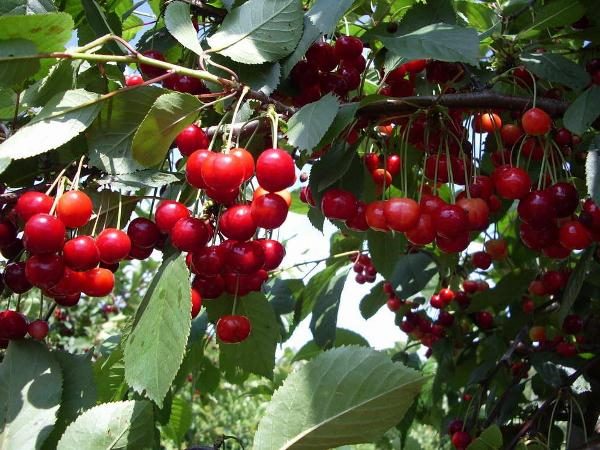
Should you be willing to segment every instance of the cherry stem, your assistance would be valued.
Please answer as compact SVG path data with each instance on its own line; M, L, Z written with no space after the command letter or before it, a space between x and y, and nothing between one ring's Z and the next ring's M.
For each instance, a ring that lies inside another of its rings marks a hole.
M77 171L74 177L73 182L71 186L71 190L76 190L78 189L79 181L85 155L83 155L80 159L78 166Z
M120 229L122 214L122 195L120 191L118 193L119 200L118 201L118 209L117 220L117 224L116 228L119 229Z
M228 152L231 148L234 129L234 125L236 121L240 106L245 96L250 89L245 85L236 104L234 110L229 132L226 149L224 150Z
M272 148L279 148L277 147L278 137L278 116L273 105L269 105L268 111L267 112L267 116L270 118L272 127Z

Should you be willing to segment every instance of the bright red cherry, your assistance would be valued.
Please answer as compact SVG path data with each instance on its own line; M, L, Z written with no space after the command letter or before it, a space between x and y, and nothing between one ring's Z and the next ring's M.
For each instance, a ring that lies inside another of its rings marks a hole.
M149 78L155 78L167 73L166 69L160 68L147 64L140 63L139 66L140 71ZM166 61L162 53L156 50L147 50L142 53L143 56L160 61Z
M457 205L445 204L438 209L434 219L436 228L438 234L447 237L451 237L456 236L469 230L469 225L468 216L464 209Z
M191 316L193 320L199 313L201 308L202 302L202 297L199 291L193 288L191 290L191 305L192 303L191 312Z
M186 75L175 74L169 77L169 82L164 81L163 83L169 88L178 92L186 93L194 95L198 95L209 92L205 85L203 81L197 78Z
M193 152L189 157L186 163L186 179L188 183L197 188L201 189L205 189L207 186L202 177L202 167L207 160L214 156L214 153L205 149L200 149Z
M19 312L11 310L0 311L0 338L11 340L24 338L27 332L27 320L24 315Z
M546 112L539 108L531 108L524 113L521 118L521 125L526 134L533 136L546 135L550 130L552 125L552 121L550 117Z
M234 148L230 150L230 154L235 157L239 158L242 164L243 170L243 181L247 181L253 177L255 168L254 158L250 152L243 148Z
M375 170L379 168L380 162L380 155L376 153L368 153L364 155L363 160L365 165L370 172L374 172Z
M209 140L203 129L193 124L180 131L175 140L175 144L179 149L182 155L189 156L198 149L207 149L209 145Z
M562 246L570 250L581 250L587 247L591 244L591 239L590 234L586 227L578 221L572 220L564 223L559 230L559 241Z
M573 184L564 182L558 182L549 187L548 189L551 194L554 201L554 206L558 217L568 217L575 211L579 203L579 194Z
M5 248L9 247L14 244L17 239L17 230L14 224L10 220L4 219L0 219L0 248Z
M244 179L244 166L240 158L230 154L216 153L211 157L206 159L203 163L201 169L201 174L203 179L207 186L219 191L227 191L239 188Z
M27 292L32 286L27 277L25 271L25 262L13 262L7 264L4 270L3 279L5 285L13 292L17 294L21 294Z
M239 242L233 244L226 258L226 265L232 272L242 274L252 274L263 267L265 260L264 252L261 245L255 241L249 241L247 242Z
M75 228L85 225L89 220L93 211L93 205L89 196L82 191L72 190L64 193L58 200L56 209L56 213L59 219L63 222L66 227Z
M402 161L399 155L393 154L389 155L386 161L386 166L387 170L392 176L392 177L397 175L400 171L402 166Z
M495 170L492 178L497 192L501 196L507 199L519 199L524 197L529 191L531 187L531 180L528 173L523 169L516 167L500 167Z
M110 270L103 268L95 268L85 272L85 283L82 287L85 294L94 297L103 297L108 295L112 292L115 283L114 274Z
M489 213L490 215L488 204L482 198L469 198L465 197L458 200L456 204L466 212L469 230L476 231L480 231L486 229L489 223Z
M391 198L384 203L384 212L386 223L390 229L401 232L406 232L414 228L417 224L421 215L420 207L418 203L409 198Z
M218 338L225 343L238 343L247 339L251 331L251 325L250 321L246 316L234 315L228 315L220 318L217 323L216 330Z
M470 242L470 236L468 231L465 231L451 237L447 237L443 235L439 234L436 237L435 241L439 249L446 253L458 253L464 251L468 246Z
M155 247L160 238L160 231L154 222L146 218L138 217L130 222L127 229L127 233L133 246L140 248L151 248Z
M46 294L54 298L66 296L71 296L75 294L80 294L86 281L84 272L78 272L65 267L63 273L62 277L57 284L47 289L46 290Z
M187 217L179 220L173 227L170 234L173 246L182 251L189 252L193 252L199 250L206 245L209 239L209 233L206 225L203 220L192 217Z
M270 192L276 192L281 191L290 187L294 184L296 178L295 173L295 166L292 158L289 153L281 149L268 149L261 153L256 162L256 175L259 185Z
M264 260L263 269L268 271L276 269L281 263L286 253L283 245L278 241L271 239L258 239L256 242L260 244L263 250L264 256Z
M66 230L64 223L55 217L48 214L38 213L30 218L26 223L24 229L24 248L32 254L55 253L60 252L64 243Z
M189 217L190 213L187 207L183 204L179 202L171 200L162 200L158 205L155 214L155 218L156 224L160 231L164 233L168 233L179 219Z
M463 450L467 448L471 441L471 437L468 432L462 431L456 431L452 436L451 440L454 447L458 450Z
M337 56L333 46L323 41L318 41L313 43L306 53L306 60L313 66L324 72L330 72L338 65L339 59Z
M25 271L27 278L32 285L46 289L53 287L60 281L63 276L64 270L64 264L62 258L55 254L43 254L39 255L33 255L28 258L26 262Z
M361 55L363 50L363 43L359 38L351 36L340 36L335 42L335 52L337 56L340 60L344 60L351 59L357 57Z
M350 219L346 220L346 226L350 229L354 231L366 231L370 228L366 220L366 206L364 202L358 200L357 205L357 210L355 216Z
M101 261L106 264L113 264L127 258L131 249L131 241L128 235L124 231L113 228L106 228L95 239L100 256Z
M472 262L475 267L482 270L487 270L491 266L492 262L492 257L487 253L483 251L478 251L480 252L475 252L472 256Z
M95 241L91 236L81 235L83 236L78 236L66 242L63 248L63 257L65 265L70 268L77 271L85 271L96 267L100 261L100 255Z
M475 314L475 321L478 327L483 330L487 330L493 327L494 323L493 317L491 313L487 311L480 311Z
M418 73L424 70L427 64L427 60L423 59L420 59L416 60L412 60L405 63L403 65L409 73Z
M370 228L379 231L385 231L389 230L386 219L385 220L384 208L385 202L381 200L377 200L368 204L365 213L366 221Z
M379 168L374 170L371 174L373 180L376 185L380 187L389 187L392 182L392 174L388 171L382 168Z
M279 227L284 223L288 213L288 204L281 196L276 193L268 193L268 194L255 198L251 204L251 213L255 223L259 227L267 229L274 229Z
M125 84L128 88L129 87L140 85L144 83L143 77L141 75L137 74L133 74L131 75L126 75L125 78Z
M43 193L33 191L29 191L22 194L18 199L14 209L19 217L26 223L33 215L41 213L47 214L51 210L53 203L53 198Z
M47 335L49 331L49 327L47 322L43 320L36 320L32 322L27 326L27 333L34 339L39 340L43 340Z
M219 229L223 235L229 239L244 241L248 240L256 233L257 225L252 213L252 207L249 205L234 205L226 210L221 216L219 220Z
M529 193L523 198L520 201L517 210L520 219L536 228L544 227L555 219L557 215L552 193L548 190L536 190Z
M436 232L433 220L431 215L423 213L419 217L415 226L406 232L406 236L409 242L415 245L422 246L432 243L436 237Z
M350 192L334 188L326 191L322 197L321 206L324 216L330 219L348 220L354 217L357 212L357 198Z

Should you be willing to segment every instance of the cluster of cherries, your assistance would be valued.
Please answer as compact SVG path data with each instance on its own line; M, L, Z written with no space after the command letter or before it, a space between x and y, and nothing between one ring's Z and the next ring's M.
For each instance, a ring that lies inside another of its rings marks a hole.
M358 284L373 283L376 279L377 271L373 264L371 259L368 255L363 253L360 253L356 255L350 255L349 258L353 263L353 270L355 273L355 280Z

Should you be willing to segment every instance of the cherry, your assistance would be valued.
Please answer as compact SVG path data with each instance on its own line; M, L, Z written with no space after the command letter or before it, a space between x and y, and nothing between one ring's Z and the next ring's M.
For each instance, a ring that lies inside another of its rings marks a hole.
M370 172L374 172L375 170L379 168L380 160L380 155L376 153L368 153L364 155L363 160L365 165Z
M30 192L26 192L19 197L14 209L18 216L26 223L33 215L40 213L48 214L53 206L53 198L43 193L31 191Z
M276 193L268 193L268 194L260 196L254 199L251 204L251 214L253 219L257 226L266 229L274 229L279 227L284 223L288 213L288 204L282 197Z
M542 275L541 280L544 285L546 294L552 295L557 293L566 285L567 278L564 278L561 272L550 270Z
M433 216L437 214L438 209L446 203L439 197L435 195L427 194L423 194L420 201L421 211L425 214L429 214Z
M446 305L439 294L433 294L430 300L430 303L431 307L438 309L443 309Z
M109 295L113 290L115 282L114 274L108 269L100 267L101 268L94 268L86 272L85 273L85 281L82 291L87 295L94 297L103 297Z
M386 166L387 170L392 176L396 176L400 171L402 166L402 161L399 155L391 154L393 155L389 155L386 161Z
M205 190L207 196L214 200L216 202L228 206L234 204L239 194L239 187L229 190L223 190L215 189L209 186L207 186Z
M553 197L555 210L558 217L568 217L575 211L579 203L579 195L575 187L570 183L562 182L558 182L549 187L549 191Z
M140 63L139 68L142 73L149 78L155 78L167 73L166 69L160 68L147 64ZM162 53L156 50L148 50L143 52L142 51L142 55L148 58L151 58L160 61L166 61Z
M32 255L26 260L25 273L29 282L35 286L46 289L53 287L60 281L63 276L64 270L64 264L62 259L60 256L53 254L44 254L40 255Z
M346 90L351 91L356 89L360 86L361 78L361 72L354 68L347 65L344 65L337 70L337 74L345 81L345 86Z
M55 253L59 252L62 248L64 243L66 229L62 221L53 216L42 213L38 213L30 218L26 223L24 229L24 248L32 254Z
M350 219L346 220L346 226L353 231L357 231L361 232L369 230L369 226L366 220L366 206L364 202L358 200L357 205L356 214Z
M5 248L9 247L14 244L17 239L17 230L14 224L10 221L6 219L0 219L0 248L4 249Z
M524 197L529 192L531 185L531 180L528 173L523 169L516 167L500 167L495 169L492 178L494 182L495 188L499 195L507 199L519 199Z
M572 135L570 131L565 128L559 128L554 134L554 141L560 146L567 146L572 144Z
M0 253L5 259L10 260L14 260L20 255L24 248L22 239L16 238L13 243L8 246L4 247L0 247Z
M257 226L252 213L252 207L249 205L234 205L226 210L221 216L219 220L219 229L223 235L229 239L232 239L240 241L245 241L251 238L256 232Z
M508 249L506 241L503 239L491 239L486 241L484 245L486 253L490 256L492 260L501 260L506 258L508 254Z
M100 261L100 254L95 241L91 236L82 235L68 241L64 244L63 251L63 257L65 265L70 268L77 271L85 271L96 267Z
M0 338L11 340L24 338L27 332L27 318L19 312L11 310L0 311Z
M219 319L216 326L216 332L219 339L225 343L238 343L247 339L251 331L251 325L250 321L246 316L236 315L226 315Z
M292 200L290 191L286 190L281 190L283 191L273 192L273 194L276 194L286 201L286 203L288 208L291 206ZM258 186L255 190L253 194L253 200L255 200L260 197L269 194L269 191L268 191L264 189L260 186Z
M300 200L304 203L306 203L314 207L316 204L309 186L305 186L301 188L299 196Z
M203 299L214 299L218 297L223 293L225 286L225 282L221 275L217 275L212 277L206 277L196 276L193 281L192 286L195 289L199 291Z
M527 297L523 297L521 305L522 311L526 314L532 314L535 309L535 303L531 298Z
M239 188L244 179L244 166L240 158L230 154L216 153L204 161L201 167L201 175L206 185L218 191L229 191Z
M458 419L454 419L449 423L448 428L448 434L452 436L455 433L461 431L464 427L464 423L462 420Z
M389 187L392 182L392 174L388 171L382 168L379 168L374 170L371 174L373 180L376 185L380 187Z
M389 72L385 78L385 81L390 85L401 83L405 80L405 78L407 71L405 65L400 65L394 69Z
M164 86L170 89L178 92L187 93L194 95L198 95L203 94L209 92L206 86L203 81L196 78L185 75L177 74L173 74L167 79L170 81L164 80L163 82Z
M264 252L261 245L255 241L249 241L247 242L239 242L233 244L226 258L226 265L232 272L242 274L252 274L263 267L265 260Z
M143 248L132 245L132 246L128 255L128 259L131 259L144 260L150 257L154 249L152 248Z
M450 313L446 311L440 311L438 318L435 323L438 324L446 328L450 327L453 325L454 321L454 316Z
M385 202L381 200L377 200L368 204L366 208L365 215L366 221L369 227L377 231L385 231L389 230L385 216L384 210Z
M3 276L4 283L13 293L20 294L27 292L32 286L27 277L25 271L25 262L13 262L6 265Z
M306 53L306 59L310 64L324 72L330 72L338 65L339 59L333 46L323 41L318 41L313 43Z
M571 250L581 250L587 247L591 244L591 238L589 232L584 225L577 221L573 220L564 223L559 230L559 243L565 248Z
M427 60L423 59L420 59L416 60L412 60L405 63L403 65L409 73L418 73L424 70L427 64Z
M551 128L552 122L551 118L546 112L539 108L531 108L524 113L521 118L521 124L525 133L532 136L536 136L543 135L549 132Z
M61 278L58 283L51 287L46 289L45 293L54 298L58 296L67 296L81 293L82 288L86 281L84 272L78 272L65 267Z
M390 229L401 232L406 232L414 228L418 224L420 216L420 207L418 203L409 198L391 198L384 203L384 214L387 225Z
M545 190L537 190L529 193L523 198L520 201L517 209L520 219L536 228L541 228L552 222L557 217L555 206L555 202L551 191Z
M205 223L200 219L192 217L181 218L171 229L171 239L174 247L175 247L182 251L192 252L200 249L206 245L210 237Z
M522 130L519 125L513 124L505 124L500 131L501 139L504 144L509 147L514 145L522 138L524 134Z
M191 312L191 318L194 319L199 313L201 309L202 301L202 297L200 293L197 289L192 288L191 291L191 305L192 303Z
M188 183L197 188L201 189L205 189L207 186L202 177L202 167L207 160L214 156L214 153L208 150L203 149L199 149L190 154L186 164L186 179Z
M361 55L363 50L363 43L359 38L351 36L340 36L335 42L335 47L334 47L336 55L340 60L345 60L355 58Z
M168 233L179 219L191 216L190 213L186 206L179 202L171 200L162 200L158 205L155 214L155 218L156 224L159 230L164 233Z
M486 311L480 311L475 314L475 321L478 327L483 330L487 330L493 327L494 323L492 314L490 312Z
M467 230L451 237L447 237L443 235L438 234L436 237L436 243L440 250L446 253L456 253L464 251L468 246L470 242L470 236Z
M277 192L291 187L295 181L295 167L294 162L290 154L283 150L279 149L268 149L261 153L256 162L256 177L260 186L270 192Z
M418 220L415 226L406 232L406 237L408 241L415 245L422 246L432 243L436 237L436 232L434 223L431 215L423 213L419 215Z
M330 219L348 220L354 217L357 212L357 198L350 192L334 188L326 191L322 197L321 206L324 216Z
M27 326L27 333L34 339L39 340L43 340L47 335L49 331L49 327L47 322L43 320L36 320L32 322Z
M254 158L250 152L243 148L234 148L229 151L231 155L238 158L241 162L243 169L243 181L247 181L253 177L255 168Z
M96 238L96 245L98 249L101 261L106 264L112 264L121 261L127 257L131 249L131 241L128 235L124 231L113 228L106 228Z
M567 334L577 334L583 330L584 325L584 321L581 316L574 314L566 316L563 322L562 327L563 331Z
M392 297L387 300L386 304L389 310L393 312L397 311L401 308L402 304L401 300L396 297Z
M134 74L130 75L126 75L125 78L125 85L128 87L136 86L144 83L144 81L141 75L137 74Z
M194 124L193 124L183 129L176 137L175 142L182 155L189 156L197 150L209 148L209 140L203 129Z
M70 190L72 191L65 192L58 200L56 208L57 217L63 222L66 227L75 228L85 225L89 220L93 211L93 205L92 201L88 195L81 191L75 190Z
M302 88L307 88L318 84L319 77L319 73L318 68L309 62L304 60L299 62L291 69L290 76L292 81L297 87Z
M492 257L487 253L483 251L478 251L480 252L475 252L472 256L472 262L475 267L482 270L487 270L491 266L492 262Z
M489 133L494 133L502 128L502 120L497 114L493 113L485 113L480 115L476 118L476 122L480 122L478 124L482 132Z
M576 356L578 352L576 347L574 344L566 342L559 342L556 347L556 352L561 356L565 358L570 358Z
M453 237L463 233L469 229L469 223L467 214L464 209L457 205L446 204L437 209L435 218L434 218L437 231L438 234L447 237Z
M192 266L195 272L195 273L207 276L215 275L219 274L224 266L228 251L225 247L219 246L208 246L210 247L205 247L193 253L192 258Z
M273 270L277 268L281 263L286 254L284 246L279 242L275 240L271 239L258 239L256 242L260 244L262 248L264 255L264 260L263 269L267 271Z
M468 229L474 231L480 231L486 229L489 223L489 208L485 200L478 198L462 198L457 201L457 205L465 211L467 215Z
M160 231L156 224L147 218L139 217L130 222L127 229L127 234L129 237L133 246L140 248L151 248L155 247L160 238Z
M463 450L467 448L471 441L471 437L468 432L464 431L457 431L452 435L451 440L453 446L458 450Z

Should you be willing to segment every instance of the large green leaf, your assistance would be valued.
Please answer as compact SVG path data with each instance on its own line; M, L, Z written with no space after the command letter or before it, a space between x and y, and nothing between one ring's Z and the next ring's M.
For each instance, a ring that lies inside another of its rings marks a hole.
M334 344L336 337L336 329L338 312L341 299L341 294L345 284L349 269L340 271L328 280L326 285L319 293L312 311L312 316L310 324L310 328L316 343L322 348L328 348Z
M364 319L368 319L374 316L381 307L387 303L388 297L383 290L383 282L379 282L371 288L370 292L361 300L359 307L361 314Z
M132 330L124 346L125 378L130 386L138 392L143 392L160 407L183 360L191 324L191 289L188 271L182 256L174 255L164 261L148 290L136 314Z
M43 106L50 101L53 96L61 92L67 91L75 87L75 73L82 61L78 61L62 60L51 68L49 74L44 78L40 80L26 90L23 95L22 102L29 106Z
M275 352L277 343L279 339L279 328L273 308L262 293L251 293L238 300L236 313L248 317L251 323L252 330L248 338L243 342L236 344L219 343L220 355L220 368L229 374L233 374L238 370L252 373L272 379L275 362ZM217 300L208 300L204 303L206 307L210 321L215 322L223 315L230 314L233 309L233 298L228 297Z
M581 254L576 266L569 278L567 285L564 290L561 301L561 305L558 314L558 322L561 326L565 318L568 315L580 292L594 258L594 254L596 250L596 246L594 245L589 247Z
M178 174L149 169L133 173L117 175L109 175L97 181L99 185L105 185L114 190L122 190L127 191L152 188L162 187L182 180Z
M368 248L374 265L378 272L382 274L384 278L389 279L393 272L399 256L405 253L407 241L403 234L399 233L393 233L381 232L373 230L367 230Z
M7 87L18 87L26 80L37 72L40 67L40 61L35 58L30 60L24 60L12 61L0 63L0 86ZM0 41L0 58L22 56L35 54L37 52L35 44L27 40L21 39L15 39Z
M9 156L14 159L22 159L38 155L57 148L68 142L88 128L101 109L100 95L80 89L76 89L55 95L32 121L18 131L0 145L0 156Z
M353 4L353 0L340 0L336 1L326 0L316 0L311 8L306 15L317 28L319 29L321 33L330 35L334 32L338 22L345 13Z
M302 4L299 0L250 0L239 7L233 9L225 18L220 28L215 34L208 38L208 42L212 49L238 62L249 64L255 64L276 61L290 54L296 46L301 36L303 19Z
M292 53L282 61L282 75L287 78L293 68L304 56L309 47L321 36L321 32L318 29L306 15L303 20L304 25L302 35L297 45Z
M168 424L164 427L165 434L180 447L185 435L192 426L192 410L191 403L187 400L177 396L172 402L171 411Z
M84 413L68 427L58 444L57 450L94 450L127 449L134 450L148 448L154 448L154 421L152 405L149 401L139 400L141 401L123 401L103 404L90 409Z
M430 58L443 61L467 63L473 65L477 65L479 60L479 39L476 29L466 28L440 23L424 27L405 35L394 37L387 37L381 36L380 39L389 50L408 59Z
M353 331L341 328L337 328L335 332L335 340L332 346L334 348L353 345L358 346L369 347L368 341L361 335ZM310 360L323 352L322 348L314 341L310 341L303 346L296 354L293 359L293 361Z
M132 154L136 161L147 167L160 164L164 159L175 137L187 126L194 122L202 104L195 96L176 92L169 92L158 97L136 132L132 144Z
M529 70L539 77L548 81L561 84L576 90L580 90L584 88L589 84L590 78L588 73L579 65L559 54L545 53L538 53L534 54L526 54L521 56L521 60L525 66Z
M16 15L39 14L47 13L56 11L56 8L51 0L5 0L0 3L0 15Z
M81 0L84 10L86 19L89 26L93 33L89 38L97 38L109 34L121 35L122 26L115 14L115 20L110 21L103 7L95 0ZM104 45L111 53L118 54L125 54L126 50L122 44L113 41Z
M491 28L494 24L500 20L492 7L487 4L471 0L459 0L455 2L455 6L458 12L462 14L467 20L469 25L475 28L479 31L485 31Z
M319 205L323 191L342 178L348 170L357 154L354 148L346 144L346 141L338 141L315 163L311 169L309 183L312 193L317 205Z
M474 440L467 448L467 450L500 450L503 446L503 440L502 433L498 425L494 424L482 431L479 437Z
M29 340L15 340L10 343L0 368L0 447L4 450L20 450L39 449L45 439L51 431L56 421L56 414L60 404L63 379L60 366L43 344Z
M558 1L549 2L536 11L535 18L531 25L519 31L517 38L524 39L529 39L542 31L547 29L571 24L579 19L585 12L584 6L578 0L556 0Z
M418 293L425 288L432 278L438 274L439 270L437 265L433 259L425 252L418 252L405 255L399 257L390 277L389 281L396 290L398 296L402 299L406 299Z
M586 184L588 193L595 203L600 204L600 158L597 151L588 151L586 158Z
M563 120L564 126L575 134L582 135L588 128L600 115L600 86L594 85L581 94L577 98L569 107L565 113Z
M425 380L419 373L398 363L393 363L388 356L368 348L351 346L334 349L321 354L293 373L286 379L282 387L275 392L259 425L254 440L254 447L262 450L305 449L323 449L348 444L371 442L400 421L410 406Z
M58 441L65 430L68 424L75 420L83 411L95 405L96 401L96 388L91 361L91 353L84 355L76 355L61 351L57 351L52 353L59 364L61 368L63 376L63 384L62 399L58 413L57 421L50 435L44 443L44 448L47 449L55 448Z
M301 150L308 150L312 151L321 140L333 122L339 110L339 102L336 96L329 94L316 101L308 104L304 106L291 117L288 123L288 142Z
M132 144L135 133L156 100L164 91L158 88L148 86L129 91L107 100L99 116L99 120L95 121L86 134L89 150L90 163L104 171L110 174L120 174L129 173L144 168L133 160L132 149Z
M199 43L197 33L192 23L190 16L190 5L185 2L175 1L168 4L165 11L165 23L166 27L173 37L182 45L197 54L202 55L203 51Z

